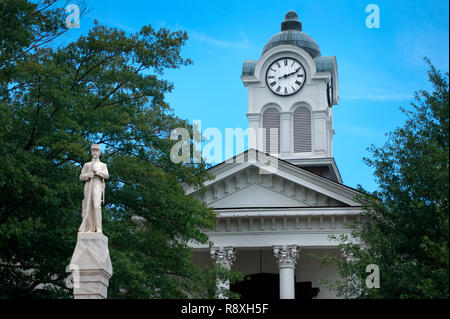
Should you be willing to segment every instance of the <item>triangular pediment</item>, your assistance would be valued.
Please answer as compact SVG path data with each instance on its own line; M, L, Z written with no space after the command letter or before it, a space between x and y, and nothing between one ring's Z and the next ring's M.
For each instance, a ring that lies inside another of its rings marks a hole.
M247 208L260 207L270 207L275 204L280 207L306 207L311 205L298 199L280 191L276 191L265 186L262 185L256 184L247 185L241 189L231 194L227 194L219 199L213 201L208 205L218 208L228 208L243 207Z
M327 207L360 206L354 199L358 192L343 185L307 171L283 161L278 161L276 168L269 175L266 170L261 170L269 160L273 159L269 155L258 152L258 160L254 162L245 160L249 156L244 156L254 149L237 155L234 163L223 163L209 170L216 178L205 183L206 193L190 188L186 188L186 193L194 195L210 206L217 208L226 208L275 207ZM243 160L238 160L241 155Z

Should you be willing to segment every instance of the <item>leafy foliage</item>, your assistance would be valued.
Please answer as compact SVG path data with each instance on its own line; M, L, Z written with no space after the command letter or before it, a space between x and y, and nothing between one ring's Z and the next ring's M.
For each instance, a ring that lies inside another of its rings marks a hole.
M177 127L193 128L187 122L175 116L163 97L174 88L172 84L161 78L165 69L176 68L192 63L179 55L188 35L181 31L172 32L166 29L155 30L150 26L144 26L139 32L129 35L122 31L95 24L88 34L71 43L52 50L49 43L65 32L63 8L53 8L56 1L50 0L34 3L24 0L0 0L0 40L2 44L0 54L0 204L0 297L71 297L71 291L66 288L65 280L68 275L65 271L74 249L81 216L82 184L78 179L82 164L90 160L89 147L91 143L103 144L101 160L109 166L110 178L106 187L106 202L103 219L103 230L108 237L114 272L108 293L111 298L174 298L214 296L216 268L201 269L192 262L188 241L207 243L208 237L200 230L213 227L214 212L196 199L185 195L181 182L198 187L209 177L204 164L173 164L170 159L170 150L174 142L169 139L170 131ZM146 223L137 223L132 216L145 218Z
M340 295L348 297L377 298L449 298L449 226L448 222L449 178L449 99L448 72L444 78L426 58L430 68L428 73L433 92L422 90L415 93L415 100L410 111L404 110L408 118L404 126L399 128L389 134L389 139L382 148L370 147L373 159L364 159L369 166L374 167L379 189L372 194L361 189L360 201L363 205L363 223L350 225L353 238L345 236L338 238L344 258L327 258L326 262L337 262L343 280L339 281L333 285ZM380 270L380 289L368 289L365 284L365 280L368 275L365 271L368 264L377 264Z

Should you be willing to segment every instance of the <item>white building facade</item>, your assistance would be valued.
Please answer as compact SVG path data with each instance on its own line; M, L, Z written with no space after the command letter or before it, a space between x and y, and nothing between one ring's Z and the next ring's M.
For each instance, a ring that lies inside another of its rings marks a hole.
M338 75L336 58L332 56L321 56L319 47L310 36L302 32L302 26L295 12L289 11L281 25L281 32L273 36L266 45L260 58L256 61L244 61L241 78L248 91L248 112L249 128L256 133L249 150L208 170L216 178L205 183L206 189L204 193L192 188L186 188L186 193L197 197L217 212L215 229L207 233L214 247L194 245L195 262L205 266L214 262L218 262L251 278L230 288L228 283L221 284L241 294L244 299L260 297L290 299L313 298L337 298L321 280L338 280L338 270L334 266L323 267L318 259L324 254L338 254L337 244L329 236L349 233L344 224L360 219L361 206L355 199L357 191L343 184L332 153L333 131L333 106L338 104Z

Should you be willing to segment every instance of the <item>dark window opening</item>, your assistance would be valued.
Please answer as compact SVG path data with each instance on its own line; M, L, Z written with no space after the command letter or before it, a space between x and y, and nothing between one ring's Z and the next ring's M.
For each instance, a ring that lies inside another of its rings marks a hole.
M262 298L267 299L279 299L280 294L279 285L279 274L262 273L257 274L247 275L245 280L239 283L229 285L231 290L232 291L241 294L241 299L258 299ZM316 287L312 287L312 282L296 282L295 287L295 293L296 299L311 299L317 296L320 290Z

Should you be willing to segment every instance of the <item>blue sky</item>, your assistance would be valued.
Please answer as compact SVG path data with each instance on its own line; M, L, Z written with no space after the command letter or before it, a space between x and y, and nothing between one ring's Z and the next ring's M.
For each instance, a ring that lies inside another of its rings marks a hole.
M386 139L384 134L403 124L405 117L398 107L408 107L416 90L428 88L427 67L422 58L426 55L438 69L448 73L449 65L449 13L448 1L435 0L425 1L326 0L242 1L184 1L93 0L85 2L90 10L88 15L81 19L81 28L72 32L70 38L86 32L96 18L101 23L133 33L138 31L142 26L150 24L156 28L164 27L173 30L184 30L188 32L189 39L181 54L193 60L193 65L166 72L163 76L174 83L175 90L166 98L177 115L183 118L202 121L202 129L215 126L224 134L225 128L247 128L247 91L240 78L243 60L257 60L270 37L280 31L280 25L286 13L290 10L296 11L303 26L303 31L313 37L319 46L323 56L336 56L339 70L340 104L334 107L334 128L336 132L333 149L335 159L345 184L352 187L360 184L369 191L377 188L372 170L363 163L362 158L370 155L366 150L372 143L381 147ZM372 3L380 7L380 29L368 29L365 24L366 16L365 7ZM219 81L210 81L212 73Z

